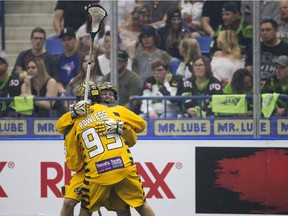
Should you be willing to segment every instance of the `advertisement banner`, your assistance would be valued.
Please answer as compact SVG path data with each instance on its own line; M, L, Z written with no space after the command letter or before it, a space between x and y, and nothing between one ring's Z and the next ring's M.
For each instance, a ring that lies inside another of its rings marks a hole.
M254 135L253 130L253 119L249 118L238 118L234 117L232 118L196 118L162 119L146 119L147 127L142 133L138 134L139 138L166 139L209 139L214 138L223 139L228 138L232 139L243 138L253 138ZM57 131L55 126L57 119L26 118L22 119L0 119L0 139L62 139L62 136ZM277 138L282 139L287 139L288 131L288 118L271 118L269 119L261 119L259 126L260 138L267 139L273 139Z
M249 215L258 214L287 214L288 192L288 174L287 170L288 158L288 142L283 140L265 141L243 140L140 140L131 150L143 183L148 202L157 215L176 216L206 215L241 214ZM1 140L0 145L0 216L59 216L63 200L60 190L61 186L68 183L72 173L65 167L63 141L59 140ZM116 215L115 212L109 212L101 207L102 215ZM75 215L79 213L79 205L76 206ZM132 215L138 215L133 208Z

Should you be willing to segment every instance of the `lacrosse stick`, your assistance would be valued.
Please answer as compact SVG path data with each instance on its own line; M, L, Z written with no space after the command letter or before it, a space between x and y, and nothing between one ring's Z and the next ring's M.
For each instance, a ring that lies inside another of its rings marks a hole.
M87 26L88 24L88 29L90 29L90 41L89 60L86 75L85 87L85 91L84 100L87 101L88 99L89 84L91 68L92 57L92 53L93 49L94 39L96 35L99 31L103 20L107 15L107 14L106 10L102 7L94 4L95 5L90 5L87 7L85 7L86 12L88 19Z

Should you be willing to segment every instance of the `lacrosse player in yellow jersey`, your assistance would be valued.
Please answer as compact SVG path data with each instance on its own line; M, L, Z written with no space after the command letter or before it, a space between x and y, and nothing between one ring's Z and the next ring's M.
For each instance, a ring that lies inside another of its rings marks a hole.
M69 137L69 133L68 133L73 125L74 119L78 116L86 115L89 110L90 103L97 103L101 102L108 106L116 104L117 96L117 89L115 86L108 82L100 84L100 88L103 94L99 96L99 90L96 84L92 82L89 85L89 102L81 101L84 97L85 89L85 84L80 85L76 92L77 98L78 103L71 106L71 111L63 115L56 124L56 128L61 134L65 134ZM62 188L62 192L65 198L61 212L61 216L69 215L73 215L75 205L81 200L81 186L83 182L84 178L84 170L79 170L81 171L75 173L69 183L69 184ZM116 210L117 216L131 216L130 210L128 205L126 204L112 191L110 195L109 202L105 207L109 210ZM132 130L130 125L125 124L121 124L121 126L117 132L122 132L122 134L127 141L127 145L131 147L136 143L137 139L137 134ZM74 167L74 156L73 149L66 147L66 143L65 141L66 155L66 162L68 167ZM104 135L107 133L107 128L103 123L97 125L97 131ZM116 123L115 121L110 120L111 122Z
M78 155L74 157L74 167L68 167L72 170L77 172L84 167L85 173L85 178L82 187L82 195L80 215L85 216L90 215L95 211L99 210L100 207L109 203L110 194L113 190L124 202L138 211L140 215L155 215L153 211L147 203L144 194L143 187L131 154L129 148L126 144L125 138L117 131L121 128L122 122L129 125L136 132L142 132L146 126L146 122L140 117L131 111L122 106L109 107L99 104L95 104L90 107L93 111L84 116L79 117L74 120L74 124L70 132L71 136L66 136L66 148L74 148ZM107 132L104 136L98 133L97 124L104 124L107 128Z

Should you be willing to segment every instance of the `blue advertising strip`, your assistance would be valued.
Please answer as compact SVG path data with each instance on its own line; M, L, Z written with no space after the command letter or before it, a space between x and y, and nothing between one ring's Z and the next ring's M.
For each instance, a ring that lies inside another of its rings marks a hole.
M181 139L192 139L231 138L253 138L253 120L246 118L203 118L195 119L182 118L180 119L147 119L147 128L142 133L138 134L139 139L151 139L155 138L160 139L174 138ZM6 119L4 118L0 120L0 139L63 139L63 136L58 133L55 126L57 119L33 118L24 118ZM264 138L275 139L275 138L288 139L288 118L273 118L269 119L260 119L260 138Z

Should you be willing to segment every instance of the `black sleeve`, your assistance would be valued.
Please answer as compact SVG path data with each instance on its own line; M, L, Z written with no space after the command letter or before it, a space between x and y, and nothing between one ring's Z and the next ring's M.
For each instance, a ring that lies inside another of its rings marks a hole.
M24 60L25 56L27 52L28 51L23 51L21 52L20 52L16 60L15 64L11 73L11 77L14 79L19 79L19 75L16 71L16 67L19 66L23 68L23 70L25 69Z
M49 75L53 78L58 82L60 82L60 77L58 72L57 67L56 57L51 54L51 53L46 52L45 55L45 63L46 69Z

